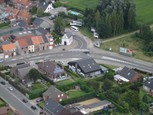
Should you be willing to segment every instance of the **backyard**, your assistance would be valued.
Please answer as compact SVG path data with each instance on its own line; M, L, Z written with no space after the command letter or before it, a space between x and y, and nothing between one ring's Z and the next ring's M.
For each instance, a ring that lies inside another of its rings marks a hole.
M81 90L78 90L74 89L76 90L71 90L67 91L68 96L71 98L79 97L85 95L86 93L85 92Z

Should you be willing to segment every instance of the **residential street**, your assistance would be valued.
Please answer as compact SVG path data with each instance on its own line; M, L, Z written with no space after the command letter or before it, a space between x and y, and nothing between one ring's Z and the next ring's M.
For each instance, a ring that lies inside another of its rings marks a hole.
M31 107L32 104L30 102L26 103L25 104L22 100L23 98L26 99L27 99L27 98L12 86L10 84L6 83L6 85L4 85L0 84L0 92L1 90L0 97L1 97L8 103L9 103L12 108L17 111L18 111L24 115L38 115L38 114L40 110L37 106L38 109L36 110L32 110ZM13 91L11 91L7 88L11 86L13 89ZM3 80L4 81L1 77L0 80Z

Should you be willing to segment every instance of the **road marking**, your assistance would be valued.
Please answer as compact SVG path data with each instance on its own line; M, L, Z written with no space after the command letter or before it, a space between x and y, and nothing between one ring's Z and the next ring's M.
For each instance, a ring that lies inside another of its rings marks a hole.
M5 88L8 93L9 91L9 95L10 94L16 98L20 103L21 101L21 104L24 104L27 108L28 109L33 113L35 112L31 110L32 109L28 107L30 106L28 106L19 99L18 98L17 96L13 94L13 90L12 92L7 89L8 88L2 87L4 90ZM13 88L15 89L14 86ZM12 86L11 85L11 87L12 87ZM30 104L31 104L31 103L30 102ZM11 106L12 106L12 105L11 104Z
M114 61L118 62L132 64L130 63L129 62L117 59L105 56L100 57L103 59Z

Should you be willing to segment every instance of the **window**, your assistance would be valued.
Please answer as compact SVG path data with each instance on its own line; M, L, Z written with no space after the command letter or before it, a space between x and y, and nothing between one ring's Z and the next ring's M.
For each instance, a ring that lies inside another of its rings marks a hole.
M63 94L60 95L63 97Z
M61 95L58 95L58 99L60 96Z

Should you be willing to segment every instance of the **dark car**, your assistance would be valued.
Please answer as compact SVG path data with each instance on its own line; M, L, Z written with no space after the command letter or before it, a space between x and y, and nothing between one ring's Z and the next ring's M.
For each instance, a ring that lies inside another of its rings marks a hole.
M29 101L25 99L21 100L25 103L27 103Z
M3 86L4 85L7 84L3 81L0 82Z
M36 110L37 108L36 107L32 105L31 108L31 109Z

